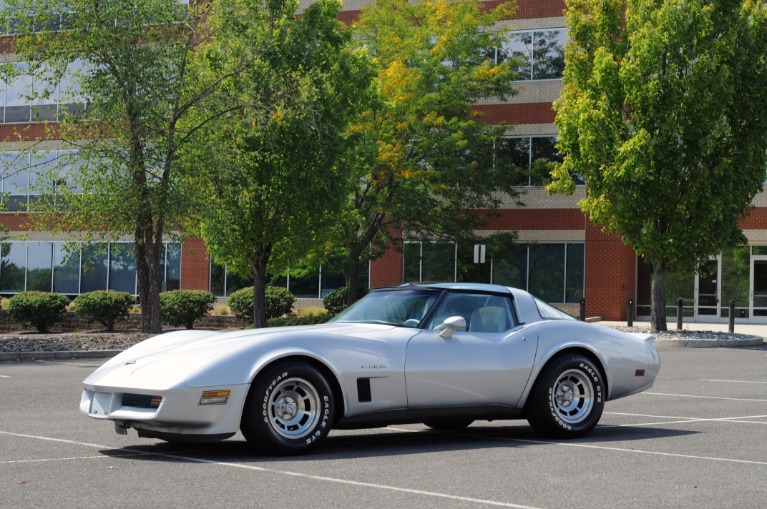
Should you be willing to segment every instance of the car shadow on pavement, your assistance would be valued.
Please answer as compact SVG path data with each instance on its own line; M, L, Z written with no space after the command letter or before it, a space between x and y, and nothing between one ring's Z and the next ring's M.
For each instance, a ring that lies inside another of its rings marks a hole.
M605 445L614 446L621 443L691 435L697 431L641 426L598 426L587 437L571 440L555 440L544 438L525 425L485 425L479 423L459 431L436 431L425 428L402 429L395 427L351 431L347 430L333 432L311 452L302 455L275 457L263 455L239 435L223 442L190 444L158 442L100 451L106 456L118 456L143 461L170 461L248 463L264 464L291 461L315 461L370 458L385 456L399 456L429 453L468 451L483 449L518 448L538 447L553 444L580 444L586 446Z

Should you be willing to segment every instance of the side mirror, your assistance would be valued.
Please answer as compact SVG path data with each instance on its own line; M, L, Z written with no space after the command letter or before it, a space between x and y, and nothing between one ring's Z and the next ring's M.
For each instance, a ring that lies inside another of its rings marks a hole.
M466 329L466 320L461 316L451 316L444 321L445 328L439 333L440 337L445 338L451 338L456 330L461 329Z

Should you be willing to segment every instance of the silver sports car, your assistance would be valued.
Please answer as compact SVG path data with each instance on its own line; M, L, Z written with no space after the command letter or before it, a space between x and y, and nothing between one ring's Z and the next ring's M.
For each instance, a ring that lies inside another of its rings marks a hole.
M303 453L316 445L334 428L357 428L419 422L437 430L465 428L475 420L527 419L534 429L546 436L564 438L584 436L599 422L605 402L649 389L659 371L660 363L652 335L625 333L578 321L538 300L525 291L501 286L459 283L406 285L374 291L324 325L276 328L221 333L212 331L177 331L153 337L115 356L84 380L80 411L96 419L113 421L118 434L134 427L140 437L153 437L173 442L222 440L241 430L246 439L267 454Z

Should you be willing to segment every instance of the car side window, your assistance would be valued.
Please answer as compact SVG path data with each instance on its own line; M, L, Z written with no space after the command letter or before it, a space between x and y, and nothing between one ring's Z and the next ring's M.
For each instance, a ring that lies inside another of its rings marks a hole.
M466 330L470 332L499 333L511 329L516 325L512 311L510 298L496 295L464 293L449 293L442 302L428 326L431 330L442 330L446 319L455 316L462 316L467 323Z

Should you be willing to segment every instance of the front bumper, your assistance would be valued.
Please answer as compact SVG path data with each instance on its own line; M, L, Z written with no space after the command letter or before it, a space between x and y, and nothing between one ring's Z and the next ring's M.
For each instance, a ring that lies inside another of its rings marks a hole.
M114 421L123 429L130 427L149 431L157 434L230 436L238 431L249 384L223 387L185 388L157 391L142 390L127 388L115 388L96 386L83 388L79 410L84 414L96 419ZM220 389L232 391L225 404L200 405L200 401L203 391ZM137 406L134 402L139 399L135 396L161 397L163 401L156 407Z

